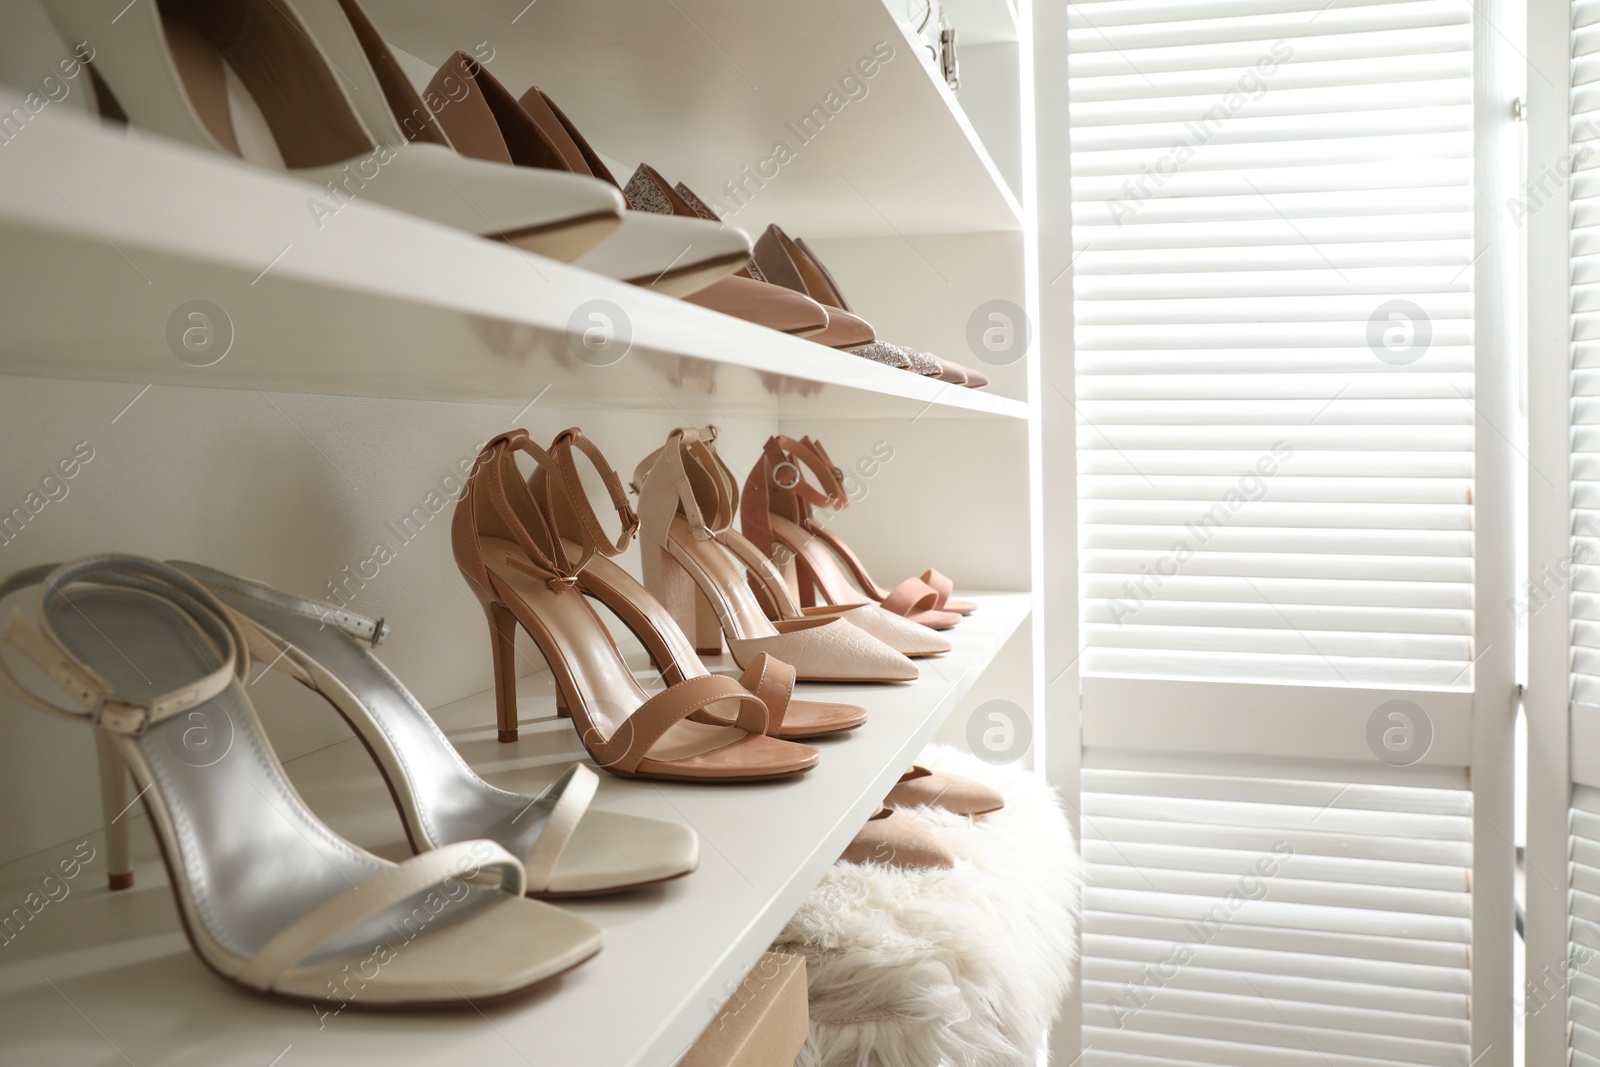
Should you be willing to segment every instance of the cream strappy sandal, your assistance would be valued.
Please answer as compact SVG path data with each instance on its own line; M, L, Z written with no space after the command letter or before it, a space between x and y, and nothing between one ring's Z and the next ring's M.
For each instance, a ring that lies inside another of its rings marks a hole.
M723 475L709 436L691 427L672 430L665 445L641 462L633 478L639 497L644 584L693 638L698 653L720 654L724 636L736 662L746 668L763 651L792 665L802 681L869 682L909 681L919 677L917 667L907 657L861 629L841 619L799 617L771 621L747 584L747 570L764 562L731 527L737 507L737 484Z
M112 888L132 885L126 822L116 818L130 804L126 776L131 771L168 869L182 924L201 962L226 979L269 996L370 1008L463 1007L518 994L583 962L601 949L601 928L559 909L526 898L522 863L493 840L459 841L394 865L340 838L307 808L283 772L242 684L250 666L246 640L228 609L192 577L156 561L132 556L108 555L22 570L0 584L0 597L42 585L35 624L13 613L4 638L74 700L75 707L59 707L28 690L0 660L0 680L24 705L96 728Z

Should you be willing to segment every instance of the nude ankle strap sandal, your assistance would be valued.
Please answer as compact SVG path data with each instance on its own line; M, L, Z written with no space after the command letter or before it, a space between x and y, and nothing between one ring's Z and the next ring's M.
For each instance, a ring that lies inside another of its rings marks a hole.
M748 567L765 563L731 527L737 504L737 483L723 474L708 437L692 427L672 430L665 445L640 463L633 482L640 492L641 544L645 585L694 639L698 652L719 654L725 637L736 662L747 669L761 651L792 665L802 681L909 681L919 676L915 663L869 634L841 619L796 617L771 621L747 584Z
M59 718L95 727L113 889L132 883L125 809L141 799L164 858L183 927L199 959L219 976L259 993L296 1000L345 1002L352 1007L465 1007L523 992L593 956L601 947L600 927L551 906L522 898L526 878L521 862L492 840L463 840L395 865L340 838L304 805L272 750L248 697L249 643L229 609L192 576L156 561L133 556L107 555L25 569L0 584L0 598L43 585L31 621L13 613L4 640L38 666L73 702L61 707L26 689L0 659L0 681L21 703ZM357 989L346 984L352 972L364 976ZM127 794L130 771L139 793Z
M229 608L254 657L324 697L360 737L387 782L414 851L424 852L463 840L491 839L524 861L529 896L552 898L614 893L683 876L698 866L698 836L686 825L592 809L598 777L583 764L575 764L536 798L493 787L472 770L417 700L371 651L387 634L387 625L322 602L300 598L265 585L194 563L172 563L201 582Z
M538 467L528 485L535 498L548 501L560 536L570 544L589 543L597 550L579 574L579 587L618 617L642 643L669 685L710 673L671 614L634 577L610 559L625 550L639 524L620 481L594 442L575 427L559 434L549 447L555 474ZM866 710L855 705L794 699L795 671L791 666L765 653L758 653L738 682L761 699L768 711L767 735L789 739L811 738L853 729L866 721ZM575 455L583 455L598 472L621 523L621 533L614 539L605 532L579 476ZM710 708L691 715L691 721L727 725L730 721ZM553 475L567 480L568 494L552 493L544 481Z
M815 509L840 512L849 506L842 473L819 443L808 437L797 440L781 435L769 439L745 483L740 516L746 537L779 559L799 602L807 607L820 600L836 605L876 602L889 611L935 629L947 629L977 607L973 602L952 599L953 582L931 568L917 578L907 578L890 591L877 585L856 553L815 518ZM817 484L806 478L808 470Z
M517 726L515 639L519 627L534 639L556 679L558 705L569 715L591 757L604 769L621 776L709 782L745 781L786 776L807 770L819 760L816 749L765 735L768 713L761 699L733 680L713 675L685 679L652 696L641 689L579 587L580 574L595 551L591 542L573 548L559 535L549 508L535 498L517 464L518 453L532 457L538 465L553 469L556 461L521 429L495 436L482 450L453 516L452 538L457 564L490 618L501 741L515 741ZM550 477L541 484L572 506L565 478ZM689 720L705 708L734 725L710 725Z

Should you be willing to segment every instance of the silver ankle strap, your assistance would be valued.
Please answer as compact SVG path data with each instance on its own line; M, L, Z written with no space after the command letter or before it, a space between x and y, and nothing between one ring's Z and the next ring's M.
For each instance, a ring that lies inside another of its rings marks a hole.
M232 575L200 564L178 560L169 560L170 566L186 573L205 585L228 595L258 602L331 626L357 639L369 642L375 647L381 644L389 632L385 618L373 619L317 601L298 597L257 582Z

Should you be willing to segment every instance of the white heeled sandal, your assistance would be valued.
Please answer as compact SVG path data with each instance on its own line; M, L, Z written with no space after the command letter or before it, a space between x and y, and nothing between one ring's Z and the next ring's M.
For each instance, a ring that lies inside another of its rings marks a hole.
M548 898L597 895L625 891L687 875L698 865L698 835L681 824L589 808L600 779L584 764L576 764L536 798L490 786L470 768L416 699L368 649L382 642L387 626L330 605L300 598L199 564L175 561L171 564L205 584L233 613L255 659L267 663L326 698L362 739L389 784L414 850L420 853L463 840L491 839L524 861L529 896Z
M552 906L526 899L523 863L492 840L459 841L394 865L340 838L308 809L288 780L242 686L250 664L245 640L228 609L190 576L151 559L107 555L18 571L0 585L0 598L41 584L36 625L13 613L4 638L73 699L75 706L59 707L26 688L0 659L0 682L30 708L96 727L112 887L132 885L126 822L116 817L135 799L142 799L168 870L182 924L199 958L217 974L252 991L282 998L369 1008L468 1006L516 995L583 962L601 949L601 928ZM141 792L128 797L128 771Z

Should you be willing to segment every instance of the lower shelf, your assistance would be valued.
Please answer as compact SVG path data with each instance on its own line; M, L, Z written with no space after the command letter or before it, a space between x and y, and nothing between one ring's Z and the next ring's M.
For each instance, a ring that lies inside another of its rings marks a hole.
M113 895L106 890L100 834L16 862L1 870L0 1059L11 1063L87 1064L338 1065L354 1063L668 1067L686 1051L885 794L1029 615L1027 594L982 596L980 609L952 632L953 652L923 663L923 678L905 686L805 686L805 696L861 703L873 713L867 724L847 737L824 740L821 767L796 781L728 787L628 781L603 774L596 807L683 821L702 835L702 866L689 877L640 892L568 905L606 929L601 955L527 999L484 1010L375 1015L348 1009L337 1015L257 998L208 975L186 944L151 837L136 828L136 887ZM496 743L492 693L477 694L434 711L442 727L480 774L502 788L535 793L582 753L572 727L550 715L551 701L534 676L522 688L523 726L516 744ZM403 834L386 790L354 738L289 762L290 777L312 807L342 834L389 858L404 858ZM59 858L97 854L71 881L52 874ZM5 925L14 906L28 917Z

